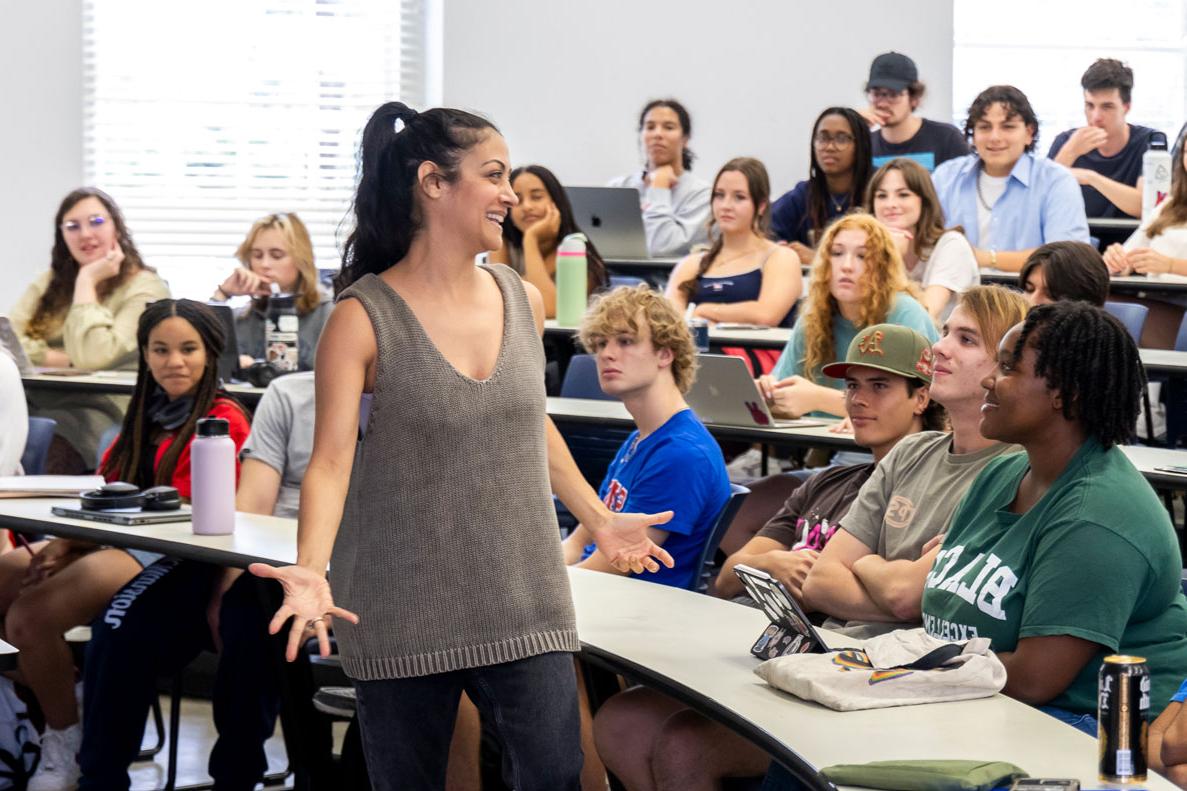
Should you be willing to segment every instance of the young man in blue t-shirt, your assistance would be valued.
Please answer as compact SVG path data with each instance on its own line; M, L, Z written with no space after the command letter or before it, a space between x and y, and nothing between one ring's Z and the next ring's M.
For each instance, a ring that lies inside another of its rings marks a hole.
M683 399L695 376L695 347L682 317L660 293L642 287L615 289L593 302L583 321L579 337L585 349L595 356L600 384L604 392L622 400L637 427L616 454L598 493L612 511L674 512L672 519L660 528L649 529L652 539L672 555L675 566L644 575L642 579L678 587L689 587L700 572L698 561L713 524L728 499L730 487L720 448ZM595 548L588 530L579 525L563 543L567 564L620 574Z
M1085 126L1063 132L1054 139L1048 154L1051 159L1071 169L1082 189L1087 217L1094 218L1138 217L1141 213L1141 185L1142 157L1155 130L1127 123L1126 118L1130 108L1134 74L1128 66L1114 59L1098 59L1084 73L1081 83L1084 93Z

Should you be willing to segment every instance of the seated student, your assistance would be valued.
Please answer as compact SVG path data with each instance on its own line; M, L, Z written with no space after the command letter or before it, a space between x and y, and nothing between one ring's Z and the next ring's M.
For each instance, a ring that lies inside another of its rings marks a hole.
M1097 59L1080 78L1084 96L1085 126L1060 133L1049 148L1048 157L1070 169L1081 185L1087 217L1137 217L1141 215L1141 187L1142 159L1154 129L1127 123L1126 118L1131 106L1133 70L1116 59Z
M148 303L170 296L167 285L141 258L117 205L111 197L96 188L80 188L65 196L54 218L54 242L49 270L34 280L14 306L9 317L27 356L34 365L100 370L135 366L137 356L136 337L138 319ZM32 413L57 420L57 435L70 444L61 450L72 457L68 466L54 466L54 472L80 472L93 468L101 433L121 421L128 399L120 397L53 393L39 390L31 401Z
M1187 662L1187 604L1180 590L1181 559L1174 529L1155 492L1117 446L1132 437L1145 378L1135 343L1119 321L1100 308L1074 301L1037 306L1001 340L997 368L986 377L981 430L986 437L1022 445L1026 452L997 459L979 475L957 510L922 589L922 617L928 633L945 640L986 637L1008 673L1003 693L1043 709L1089 733L1096 733L1097 677L1102 658L1110 654L1138 654L1146 659L1152 680L1150 715L1158 715L1177 688Z
M635 421L637 430L626 439L609 468L598 493L613 512L652 509L646 513L674 510L676 515L661 528L648 529L652 539L672 555L675 566L640 576L647 581L686 588L700 573L697 560L716 518L731 494L721 449L682 398L694 381L696 365L695 348L683 318L663 296L645 286L621 287L595 299L583 321L579 337L584 348L595 357L602 391L621 399ZM579 524L564 542L565 563L621 575L595 548L588 530Z
M118 590L139 573L145 553L125 552L67 538L34 544L31 552L10 552L0 557L0 607L5 613L5 638L20 649L19 664L22 679L33 691L45 717L41 762L28 788L38 791L72 788L80 775L74 759L82 740L74 684L75 666L62 634L74 627L92 622ZM150 304L139 319L137 339L141 354L136 386L118 438L105 456L100 471L110 481L123 480L144 488L159 485L173 485L185 499L190 497L190 444L200 417L226 418L237 447L247 437L248 419L243 407L218 389L217 361L224 341L221 324L207 307L194 301L165 299ZM139 728L143 729L147 708L140 713ZM88 700L96 690L88 688Z
M920 117L915 114L923 98L925 87L919 80L916 64L908 56L895 52L879 54L872 62L866 88L869 107L859 111L871 126L872 165L876 168L895 158L907 158L915 161L930 173L942 162L968 154L968 144L959 130L953 125Z
M19 371L15 362L6 349L0 347L0 476L21 475L21 459L26 445L28 428L28 415L25 395Z
M1187 788L1187 716L1183 704L1187 697L1187 680L1180 687L1162 712L1150 725L1148 733L1147 762L1149 768L1163 775L1181 788Z
M1182 146L1182 137L1176 147L1181 152L1172 164L1172 184L1170 194L1156 209L1151 218L1137 229L1124 244L1112 244L1105 251L1104 258L1110 272L1116 275L1141 274L1152 275L1167 274L1187 276L1187 146Z
M932 341L938 338L935 324L917 300L922 295L917 285L908 280L901 259L887 228L868 214L852 214L837 220L825 233L810 276L808 294L789 339L771 375L758 379L760 388L776 416L794 418L813 412L844 416L844 381L823 375L822 366L836 358L862 328L881 323L899 324L914 329Z
M519 201L510 211L503 223L503 246L490 255L491 262L509 265L526 280L538 288L544 300L546 318L553 318L556 314L556 253L561 240L569 234L580 232L568 197L559 181L552 172L540 165L527 165L513 170L510 177L511 185ZM608 278L604 262L592 241L587 241L587 293L592 294L608 286Z
M994 349L1007 328L1024 318L1027 306L1019 294L998 286L980 286L965 292L944 325L944 337L933 346L935 370L930 396L947 409L952 433L926 432L904 438L879 464L848 510L842 525L823 550L804 581L803 598L808 608L830 614L826 626L856 637L867 637L919 622L919 582L930 568L935 549L927 545L945 530L962 493L991 459L1015 449L980 434L981 382L995 366Z
M948 225L961 225L974 247L979 266L1017 272L1033 249L1052 240L1090 241L1082 194L1075 179L1065 167L1033 154L1038 134L1038 120L1026 96L1014 86L987 87L970 105L964 129L976 152L942 164L932 176Z
M938 402L930 400L932 342L912 329L896 325L880 323L864 330L851 342L844 361L825 366L829 374L844 379L846 416L852 424L855 444L872 452L873 463L826 468L798 486L782 507L750 541L728 559L718 577L715 593L727 598L744 592L732 568L740 563L767 571L784 583L792 594L800 599L803 581L816 557L838 528L854 497L882 458L904 437L922 431L942 431L947 427L944 412Z
M1108 272L1101 254L1091 245L1080 242L1061 241L1049 243L1037 248L1027 259L1019 274L1018 283L1031 306L1067 300L1079 300L1102 308L1108 298L1110 281Z
M923 167L910 159L898 158L884 163L871 179L866 191L865 208L892 231L910 278L924 288L923 303L934 320L942 320L955 305L957 294L980 283L979 269L971 246L960 228L945 229L943 212L930 177Z
M694 243L705 241L705 224L709 215L709 185L691 173L694 156L688 145L692 130L690 114L680 102L670 98L654 100L645 105L640 115L639 130L645 161L643 170L624 175L609 182L608 186L634 188L639 190L644 228L649 254L654 257L675 256L687 254Z
M1112 244L1104 251L1104 260L1110 272L1115 275L1143 274L1160 277L1167 275L1187 278L1187 147L1182 144L1187 129L1186 125L1176 144L1172 162L1172 184L1169 196L1156 208L1152 216L1135 231L1124 244ZM1154 348L1172 348L1187 304L1187 298L1179 294L1158 292L1148 294L1141 302L1151 309L1142 338L1144 345Z
M802 292L801 263L792 252L768 240L767 233L769 222L769 179L765 166L757 159L743 157L730 160L718 171L712 190L710 233L712 243L709 250L691 254L674 267L665 292L682 315L690 302L696 305L693 315L715 322L732 322L776 326L784 325Z
M830 106L818 116L813 126L810 144L810 177L776 200L771 209L771 235L776 241L785 242L795 251L803 264L811 263L825 228L830 222L861 202L872 169L868 128L864 120L854 109Z
M635 687L615 695L600 708L594 721L594 735L599 754L609 769L631 789L717 787L723 778L762 775L771 759L764 752L725 727L711 721L668 696L644 687ZM923 430L943 427L943 410L928 399L932 356L930 341L909 328L885 324L868 327L850 344L839 374L846 380L845 402L854 426L856 442L880 459L903 437ZM874 467L875 463L834 467L821 471L800 486L754 539L728 559L717 579L716 592L718 596L736 596L744 591L732 568L741 563L767 571L781 581L798 600L804 577Z
M241 265L216 288L211 300L224 301L233 296L251 296L251 301L236 315L235 330L241 366L247 368L253 361L264 359L269 298L274 284L280 294L294 294L298 319L298 370L312 370L317 345L322 328L334 306L330 296L321 286L314 260L312 241L304 224L295 213L276 213L256 220L235 254Z

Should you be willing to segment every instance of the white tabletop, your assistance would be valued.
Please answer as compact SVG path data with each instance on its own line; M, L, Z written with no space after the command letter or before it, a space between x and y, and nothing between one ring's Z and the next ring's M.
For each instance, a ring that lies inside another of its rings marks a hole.
M0 526L18 531L41 533L127 548L146 550L224 566L245 567L254 561L284 566L296 561L296 520L237 512L235 533L223 536L200 536L193 533L190 521L134 526L113 525L56 516L50 510L53 505L77 507L77 500L65 498L0 499Z
M1098 788L1096 740L1029 706L1000 695L978 700L840 713L772 689L752 673L758 662L747 651L768 622L760 611L707 596L627 578L571 568L570 579L577 607L579 636L588 653L647 683L689 701L699 700L698 709L779 754L780 761L817 769L835 764L898 759L965 759L1010 761L1035 776L1079 778L1084 789ZM1167 781L1151 774L1147 788L1173 789ZM821 634L835 647L853 642L826 631Z
M66 376L42 373L21 376L25 388L63 391L123 395L130 395L134 390L136 378L136 371L99 371ZM264 388L258 388L246 383L232 383L226 385L225 389L242 401L250 405L257 403L264 392Z
M1187 293L1187 278L1174 275L1132 275L1128 276L1110 276L1110 291L1121 293L1169 293L1182 295ZM997 283L1017 287L1019 273L989 268L981 268L980 273L982 281L988 283Z
M710 342L719 345L737 345L758 348L770 348L782 350L790 338L791 329L780 327L757 327L735 328L727 324L723 326L710 326ZM576 327L562 326L554 319L547 319L545 323L545 334L554 335L573 336L578 331Z
M873 760L958 758L1011 761L1037 776L1080 778L1086 788L1101 787L1095 779L1096 744L1093 739L1025 705L1000 695L982 700L844 713L835 712L770 689L752 671L756 663L747 650L767 623L762 612L707 596L609 574L569 569L582 646L594 658L697 705L698 710L729 725L791 765L812 770L838 763ZM36 530L236 566L258 561L281 565L295 559L295 520L238 514L235 535L215 537L194 536L187 523L134 527L118 527L52 516L50 507L67 499L0 499L0 526ZM1148 788L1169 789L1170 785L1152 774ZM824 637L836 646L846 640L824 631Z
M852 449L856 447L852 434L839 434L830 432L829 427L839 422L835 419L820 419L824 425L786 428L747 426L732 426L705 422L706 427L713 436L722 439L756 442L778 446L826 446L838 448ZM621 427L634 427L633 419L620 401L549 397L547 401L548 414L554 421L587 423Z

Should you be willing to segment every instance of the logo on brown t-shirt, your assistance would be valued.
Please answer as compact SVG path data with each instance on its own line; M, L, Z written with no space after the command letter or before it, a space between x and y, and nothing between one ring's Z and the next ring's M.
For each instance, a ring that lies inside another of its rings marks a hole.
M893 495L886 509L884 519L886 524L895 528L905 528L910 525L916 512L916 505L909 499L900 495Z

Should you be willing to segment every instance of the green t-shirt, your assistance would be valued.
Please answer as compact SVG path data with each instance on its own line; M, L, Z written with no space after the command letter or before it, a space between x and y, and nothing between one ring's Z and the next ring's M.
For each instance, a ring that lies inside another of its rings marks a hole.
M936 638L959 641L978 636L991 638L993 651L1012 652L1021 637L1071 635L1105 647L1050 704L1081 714L1097 710L1097 674L1103 657L1114 652L1146 657L1153 682L1151 716L1158 715L1187 671L1187 605L1180 588L1181 557L1171 522L1150 486L1117 447L1106 450L1093 439L1084 444L1043 498L1022 516L1009 510L1029 463L1025 452L996 459L979 475L956 510L943 547L927 578L922 602L923 626Z

